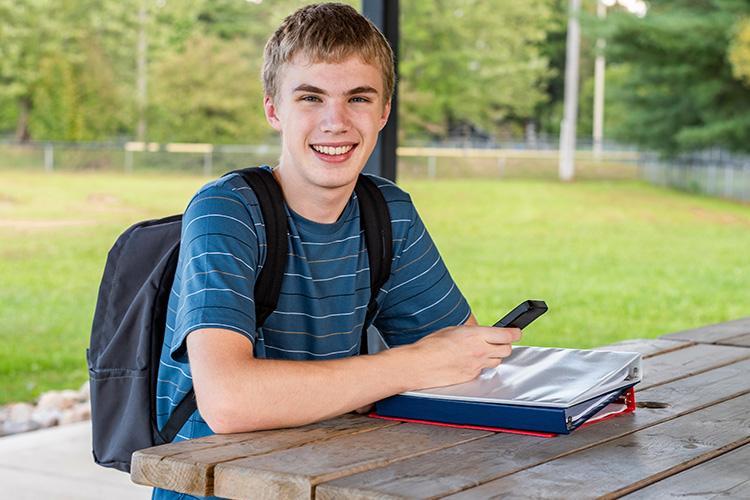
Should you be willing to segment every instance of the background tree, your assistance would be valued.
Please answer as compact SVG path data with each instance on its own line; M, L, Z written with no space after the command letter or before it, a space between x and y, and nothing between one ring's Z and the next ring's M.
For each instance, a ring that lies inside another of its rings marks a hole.
M550 0L530 0L526 2L465 0L415 0L402 3L402 41L400 49L401 107L401 126L406 137L444 137L477 128L493 135L517 135L524 120L533 116L535 107L547 98L543 88L550 75L547 59L541 54L540 45L544 40L551 13Z
M259 63L249 57L247 46L240 41L226 41L207 35L196 34L187 41L183 50L166 56L153 66L153 87L150 139L160 141L203 142L255 142L267 139L271 130L265 122L262 104L262 90L259 75Z
M750 18L745 18L737 22L729 49L729 60L732 66L732 73L734 77L741 80L748 86L750 86Z
M12 107L12 111L7 110L2 114L15 120L15 137L20 140L26 140L30 137L29 120L33 105L33 94L40 77L39 70L42 59L61 45L60 33L61 27L57 17L51 14L49 2L42 0L0 0L0 41L0 98L5 105Z
M119 47L112 32L119 34L129 31L122 18L111 16L115 3L111 1L82 0L59 2L40 0L0 0L0 16L4 21L0 26L0 121L8 129L13 120L16 139L54 139L77 140L109 137L121 132L127 119L127 97L116 69L126 67L116 59L117 52L107 50Z
M629 141L670 154L720 145L733 150L750 151L750 102L746 86L743 82L742 31L736 22L750 14L750 3L737 0L698 0L692 1L664 0L652 4L648 15L642 19L619 13L609 16L611 22L607 50L610 62L628 65L621 81L608 86L613 98L622 103L627 112L610 132L623 141ZM737 47L734 52L737 63L734 68L731 61L731 47Z

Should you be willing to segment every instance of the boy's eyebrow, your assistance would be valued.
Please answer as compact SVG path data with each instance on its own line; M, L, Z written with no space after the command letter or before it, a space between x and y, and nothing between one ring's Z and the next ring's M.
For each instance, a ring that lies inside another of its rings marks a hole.
M328 92L318 87L308 84L301 84L295 88L292 92L307 92L319 94L324 95L328 95ZM378 94L378 91L374 88L370 86L360 86L352 89L346 92L346 95L363 94L369 93Z
M374 88L370 86L362 86L349 90L347 93L347 95L361 94L366 93L371 93L378 94L378 91Z
M299 92L297 91L315 93L320 94L327 95L326 91L322 89L309 84L301 84L295 88L292 92Z

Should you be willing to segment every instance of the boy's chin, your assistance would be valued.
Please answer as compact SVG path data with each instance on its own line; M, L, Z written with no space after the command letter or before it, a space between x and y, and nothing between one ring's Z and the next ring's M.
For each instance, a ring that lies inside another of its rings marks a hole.
M313 167L311 170L315 179L316 183L326 184L326 187L339 187L356 182L357 177L364 167L364 163L354 161L353 158L348 161L339 163L332 163L323 161L315 157Z

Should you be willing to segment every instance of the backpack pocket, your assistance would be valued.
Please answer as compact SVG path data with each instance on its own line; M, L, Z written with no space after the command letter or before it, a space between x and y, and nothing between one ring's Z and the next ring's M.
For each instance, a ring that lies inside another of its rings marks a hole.
M96 463L123 471L129 472L132 452L154 445L151 434L150 411L143 411L143 404L150 400L148 377L148 369L133 370L125 369L95 369L89 359L89 372L91 399L92 421L99 424L92 426L93 442L93 455Z

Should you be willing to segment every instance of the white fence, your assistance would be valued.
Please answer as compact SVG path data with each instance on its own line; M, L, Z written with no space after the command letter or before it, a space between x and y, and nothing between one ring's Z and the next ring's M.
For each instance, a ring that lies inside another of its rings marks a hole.
M743 201L750 201L750 156L733 154L717 149L713 149L681 156L671 160L664 160L653 154L643 156L641 160L641 171L644 179L654 184L667 186L694 193Z
M17 168L28 170L42 168L47 171L62 170L97 170L108 171L119 170L127 172L150 170L201 173L208 176L247 166L275 162L279 155L279 146L271 144L265 145L222 145L171 143L166 144L130 142L120 143L17 143L0 143L0 168L7 169Z
M134 142L114 143L0 143L0 168L11 168L57 170L146 171L150 170L201 173L207 177L245 166L276 163L280 153L279 144L249 145L222 145L171 143L167 144ZM448 178L481 177L486 178L509 177L533 177L558 178L558 152L555 144L541 143L531 145L509 144L491 144L486 147L446 147L442 146L418 147L401 147L397 149L399 178ZM577 178L638 178L638 152L630 150L607 150L596 159L588 148L577 151Z

